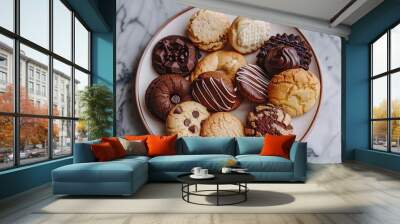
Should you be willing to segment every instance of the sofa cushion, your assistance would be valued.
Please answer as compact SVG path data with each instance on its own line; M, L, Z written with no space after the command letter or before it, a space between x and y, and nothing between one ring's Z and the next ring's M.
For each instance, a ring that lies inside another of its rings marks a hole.
M249 155L239 155L235 157L238 161L241 168L247 168L249 172L292 172L293 170L293 163L289 160L282 157L272 156Z
M178 143L177 150L177 154L191 155L206 154L218 154L235 155L235 139L230 137L182 137Z
M263 146L264 142L264 137L237 137L236 140L236 155L253 154L259 154Z
M154 157L149 160L149 169L151 172L158 171L168 172L172 171L177 172L190 172L193 167L202 167L214 172L218 171L226 164L228 160L235 159L232 155L223 155L209 154L207 155L184 155L164 156Z
M53 176L53 181L62 182L128 182L132 181L134 173L142 175L147 177L147 164L143 157L143 159L125 159L117 160L106 162L100 162L80 163L72 164L57 168L52 172Z
M98 144L102 141L98 140L94 140L92 141L77 143L75 143L73 159L73 162L76 163L95 162L96 160L96 159L92 151L91 150L91 145L94 144Z

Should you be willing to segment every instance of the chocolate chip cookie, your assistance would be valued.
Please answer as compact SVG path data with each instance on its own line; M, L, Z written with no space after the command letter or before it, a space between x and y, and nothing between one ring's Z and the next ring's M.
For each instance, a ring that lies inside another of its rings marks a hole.
M163 38L154 46L152 54L152 64L157 73L162 75L171 73L178 74L185 76L189 74L195 67L197 63L198 58L200 58L200 54L199 49L194 46L188 38L181 36L176 35L172 35Z
M209 117L209 113L206 108L202 105L196 102L192 101L186 101L175 106L170 112L167 118L166 123L166 130L169 135L178 135L178 137L189 136L199 136L201 128L201 122Z

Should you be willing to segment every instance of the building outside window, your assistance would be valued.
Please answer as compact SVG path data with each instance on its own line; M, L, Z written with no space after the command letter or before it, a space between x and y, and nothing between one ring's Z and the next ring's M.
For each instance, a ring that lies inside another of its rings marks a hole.
M31 1L21 0L17 9L18 13L12 15L21 17L15 19L19 22L15 31L4 31L0 29L0 84L12 87L0 91L0 98L5 100L0 100L0 121L2 128L0 136L0 170L6 169L72 155L74 142L87 139L85 126L79 123L79 114L70 106L79 103L79 91L91 84L85 80L90 80L90 33L88 29L65 2L60 0L39 0ZM14 71L15 66L19 66L17 77L19 81L19 88L15 88ZM19 91L18 98L14 98L14 91ZM19 59L16 63L13 59L16 53ZM77 86L80 88L64 88L67 86ZM14 111L14 105L18 108L18 112ZM54 79L51 86L50 78ZM61 100L56 101L61 95ZM37 135L33 136L34 131Z
M373 150L377 150L395 153L400 153L400 73L400 23L387 31L370 44L371 60L371 65L370 84L371 88L370 92L371 98L371 116L370 120L371 124L371 147Z

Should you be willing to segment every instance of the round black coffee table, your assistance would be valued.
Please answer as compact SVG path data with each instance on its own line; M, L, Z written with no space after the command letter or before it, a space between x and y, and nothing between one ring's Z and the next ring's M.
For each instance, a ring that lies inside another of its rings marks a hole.
M182 183L182 199L189 203L201 205L215 205L219 206L228 205L232 205L244 202L247 200L247 193L249 190L246 184L255 180L254 176L250 174L236 173L223 174L221 173L213 174L215 177L211 179L194 179L190 177L191 173L188 174L183 174L178 176L176 179ZM205 204L194 202L190 200L190 196L216 197L216 204ZM229 203L225 203L221 202L221 197L231 197L233 196L241 196L239 200ZM213 185L217 186L215 190L198 190L197 185ZM220 189L220 185L234 185L238 186L238 190L228 190ZM195 186L195 190L190 192L190 186ZM205 194L210 192L215 192L215 194Z

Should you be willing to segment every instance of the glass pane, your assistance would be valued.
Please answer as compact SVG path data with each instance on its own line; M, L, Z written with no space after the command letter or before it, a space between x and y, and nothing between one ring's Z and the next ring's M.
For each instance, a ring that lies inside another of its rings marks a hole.
M380 38L372 45L373 51L373 57L372 55L373 61L373 75L381 74L382 73L387 71L387 33Z
M70 120L53 120L53 155L55 157L59 157L69 155L73 154L72 153L72 121Z
M13 7L14 1L12 0L1 0L0 3L0 26L9 30L11 31L15 30L13 28L14 9L14 5Z
M72 83L71 66L65 64L55 59L53 61L53 89L52 93L53 95L53 115L65 117L72 117Z
M34 114L47 115L48 113L49 96L48 89L48 63L49 59L48 56L21 44L20 69L20 107L21 113L30 114Z
M21 117L20 120L20 163L23 164L33 163L38 161L45 160L49 158L48 147L48 119L40 118Z
M391 30L391 69L394 69L400 67L400 24Z
M86 29L80 22L76 17L75 19L75 63L86 69L89 69L89 33Z
M372 133L373 149L385 151L387 151L387 121L373 121L372 124Z
M75 143L79 142L83 142L88 141L88 131L86 122L83 120L79 120L75 122Z
M79 117L81 113L80 101L80 97L81 93L85 88L85 87L89 86L89 75L80 71L80 70L75 69L75 117Z
M48 48L49 42L49 0L20 0L20 32L22 36L39 45L43 47Z
M53 51L58 54L66 58L67 59L71 60L71 51L72 45L71 41L72 37L72 23L71 25L72 12L59 0L54 0L53 3Z
M391 75L391 116L394 117L400 117L400 76L400 72L396 73Z
M391 142L392 140L391 147L391 151L393 152L400 153L400 120L394 120L392 121L391 122Z
M2 35L0 35L0 112L13 112L14 102L14 88L13 57L13 40Z
M387 77L385 76L373 80L372 86L373 90L372 96L373 106L373 118L386 118L387 116Z
M0 170L3 169L7 168L12 167L14 163L13 144L13 118L9 116L0 116L0 166Z

